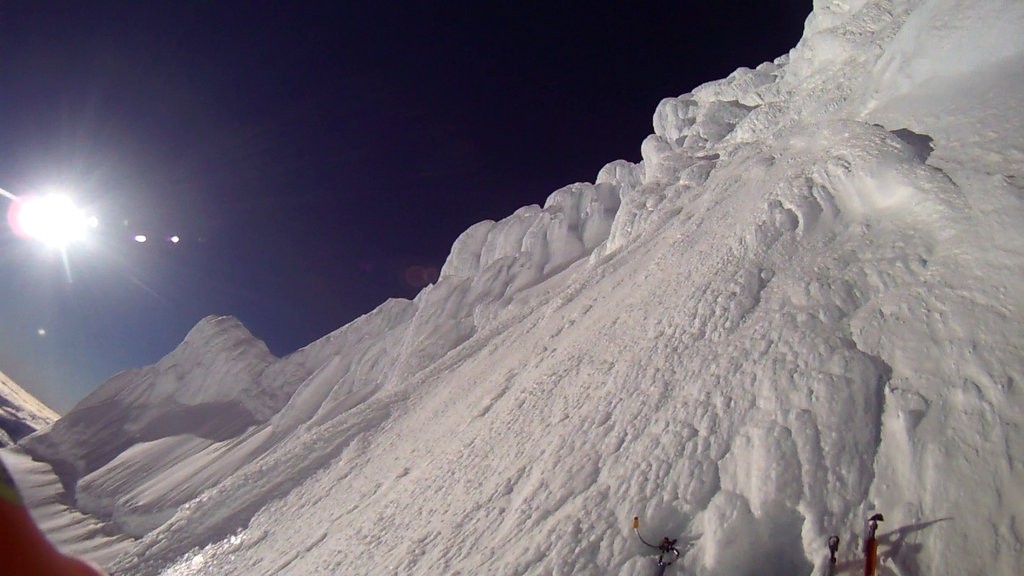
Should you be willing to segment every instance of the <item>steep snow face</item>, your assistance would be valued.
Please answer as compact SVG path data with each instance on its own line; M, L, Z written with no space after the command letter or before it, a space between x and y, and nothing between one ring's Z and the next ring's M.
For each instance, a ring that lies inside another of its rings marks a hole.
M122 445L79 486L97 508L121 514L122 525L144 537L112 567L124 574L639 574L653 563L631 532L630 519L639 514L649 539L680 538L687 551L676 570L708 576L812 574L824 569L827 535L841 535L840 570L857 571L864 518L878 510L887 517L881 531L882 574L1020 574L1024 537L1018 529L1024 509L1024 328L1024 196L1020 182L1023 19L1019 2L995 1L978 10L960 0L816 0L802 40L791 54L663 101L654 113L654 133L641 144L643 163L613 162L592 183L571 185L501 221L477 224L457 239L439 281L410 302L395 301L251 376L275 401L230 400L268 417L227 438L178 433ZM146 398L139 381L109 384L108 397ZM195 390L209 406L226 398L215 391Z
M58 419L59 415L23 389L4 374L0 372L0 447L9 446L26 436L50 425Z

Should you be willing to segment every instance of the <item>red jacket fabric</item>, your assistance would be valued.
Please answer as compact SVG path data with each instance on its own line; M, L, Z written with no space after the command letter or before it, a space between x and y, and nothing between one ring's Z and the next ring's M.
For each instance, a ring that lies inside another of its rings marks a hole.
M64 555L57 550L35 524L23 502L13 480L0 460L0 573L4 576L103 576L103 572L83 561Z

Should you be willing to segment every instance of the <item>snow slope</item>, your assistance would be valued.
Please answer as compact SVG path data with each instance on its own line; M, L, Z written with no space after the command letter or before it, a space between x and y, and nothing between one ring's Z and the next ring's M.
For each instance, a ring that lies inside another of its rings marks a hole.
M411 302L396 300L286 358L275 359L233 319L206 319L160 364L109 381L50 430L23 443L27 452L54 463L82 509L112 521L139 541L110 566L117 574L641 574L654 563L632 534L630 519L639 514L647 539L680 538L687 552L673 572L712 576L822 574L827 535L841 535L839 574L859 573L859 542L867 515L881 510L881 575L1024 573L1024 455L1024 210L1021 174L1024 164L1024 4L1008 0L972 4L961 0L816 1L802 40L788 55L663 101L654 113L654 133L641 144L643 163L611 162L591 184L572 184L500 221L479 223L457 239L439 280Z
M9 446L26 436L50 425L58 419L59 415L23 389L0 371L0 447Z

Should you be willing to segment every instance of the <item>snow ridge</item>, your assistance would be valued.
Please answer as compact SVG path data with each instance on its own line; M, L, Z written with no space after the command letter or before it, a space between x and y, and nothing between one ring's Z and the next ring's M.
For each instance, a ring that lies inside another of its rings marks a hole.
M0 373L0 447L9 446L26 436L50 425L58 419L59 415L23 389L3 373Z

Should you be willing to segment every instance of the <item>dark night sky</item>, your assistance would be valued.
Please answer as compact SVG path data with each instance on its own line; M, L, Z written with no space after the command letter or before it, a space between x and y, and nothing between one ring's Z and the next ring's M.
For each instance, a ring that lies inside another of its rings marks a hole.
M786 53L798 40L811 2L574 2L556 3L438 2L350 3L178 2L0 2L0 187L21 197L61 186L102 222L91 242L68 249L69 280L60 257L0 226L0 370L60 411L122 369L151 364L174 348L194 324L207 314L234 314L277 355L285 355L373 309L389 297L413 297L423 270L439 269L457 235L481 219L499 219L571 182L592 181L603 164L621 158L636 162L658 101ZM134 243L135 233L147 233L155 242ZM182 236L179 245L158 241L172 234Z

